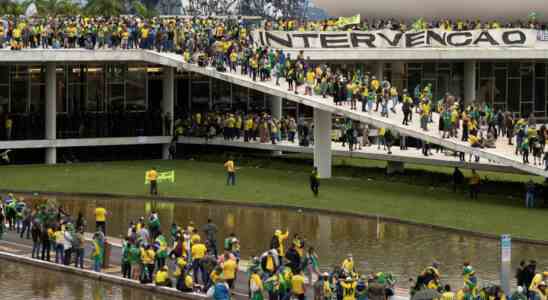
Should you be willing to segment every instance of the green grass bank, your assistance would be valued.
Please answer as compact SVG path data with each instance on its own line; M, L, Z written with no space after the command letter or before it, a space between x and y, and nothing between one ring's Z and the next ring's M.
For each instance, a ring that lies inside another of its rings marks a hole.
M322 180L318 199L313 197L308 187L310 160L307 156L293 156L278 158L252 157L237 157L237 162L242 167L238 172L237 187L226 187L222 155L205 154L194 160L159 161L127 161L48 165L1 166L0 171L4 175L0 183L0 189L81 193L102 193L136 195L147 195L147 188L144 184L144 174L147 169L154 166L161 170L176 170L176 184L160 184L160 194L168 196L226 200L250 203L266 203L372 214L398 218L411 221L495 234L509 233L515 236L539 240L548 240L548 220L545 209L526 210L523 206L523 182L530 178L542 183L542 178L510 174L480 173L489 180L479 200L470 200L465 190L454 193L449 185L452 169L407 165L405 174L385 177L383 167L386 163L357 159L334 158L333 179Z

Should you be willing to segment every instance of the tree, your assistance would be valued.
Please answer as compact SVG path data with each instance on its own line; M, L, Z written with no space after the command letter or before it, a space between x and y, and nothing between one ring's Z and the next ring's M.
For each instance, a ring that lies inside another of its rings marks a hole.
M123 3L119 0L89 0L85 8L85 12L91 15L112 16L117 16L123 13L124 11Z
M133 9L134 9L136 14L144 18L151 18L159 14L158 13L154 8L149 8L139 1L137 0L136 0L132 2Z
M81 7L77 4L69 0L34 0L37 10L39 15L49 16L66 15L76 15L81 13Z
M0 15L24 15L27 9L27 8L32 2L28 0L20 2L4 0L0 2Z

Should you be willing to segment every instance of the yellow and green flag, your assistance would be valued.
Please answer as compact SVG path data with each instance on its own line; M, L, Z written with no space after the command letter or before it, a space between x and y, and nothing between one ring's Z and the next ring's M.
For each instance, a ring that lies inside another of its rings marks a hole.
M361 16L362 15L358 14L350 17L339 17L339 19L337 21L337 25L341 27L343 27L349 25L353 25L360 24L361 20Z
M173 170L169 171L163 172L158 172L157 182L164 182L175 183L175 171ZM150 183L145 173L145 184L149 184Z

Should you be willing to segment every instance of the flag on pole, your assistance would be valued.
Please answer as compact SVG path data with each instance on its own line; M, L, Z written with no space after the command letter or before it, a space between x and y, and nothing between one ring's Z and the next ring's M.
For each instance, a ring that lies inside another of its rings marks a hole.
M173 170L169 171L163 172L158 172L157 182L164 182L175 183L175 171ZM145 184L149 184L150 183L145 173Z

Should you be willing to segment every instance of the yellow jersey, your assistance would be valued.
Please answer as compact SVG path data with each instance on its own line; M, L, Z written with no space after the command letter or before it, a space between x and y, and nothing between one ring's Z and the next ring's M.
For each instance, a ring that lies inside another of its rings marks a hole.
M196 243L198 244L193 245L191 249L191 254L193 259L201 259L205 256L207 249L205 245L201 243Z
M291 285L293 294L297 295L301 295L305 293L304 288L305 280L303 275L297 274L298 275L294 275L291 280Z
M229 161L225 162L224 167L226 168L227 172L233 173L234 171L235 173L235 168L233 160L227 160Z
M105 222L106 220L106 209L102 207L97 207L95 210L96 223L97 222Z
M223 263L223 275L225 279L234 279L236 274L237 264L235 260L233 259L229 259Z
M158 176L157 171L153 170L150 170L146 172L146 176L148 181L156 181Z

